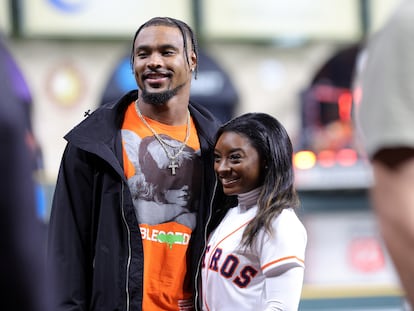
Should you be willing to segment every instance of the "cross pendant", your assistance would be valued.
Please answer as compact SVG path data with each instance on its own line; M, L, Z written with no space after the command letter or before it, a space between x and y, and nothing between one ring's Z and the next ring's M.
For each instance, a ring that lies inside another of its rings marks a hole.
M169 165L168 168L171 169L171 173L172 175L176 175L176 168L178 168L179 167L175 161L173 160L171 160Z

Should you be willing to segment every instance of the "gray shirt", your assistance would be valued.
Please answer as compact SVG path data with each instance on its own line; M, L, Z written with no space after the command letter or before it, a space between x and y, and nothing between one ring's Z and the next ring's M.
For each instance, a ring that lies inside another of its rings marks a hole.
M356 118L362 141L369 156L371 157L382 148L405 147L414 147L414 0L404 0L382 29L369 40L364 56L362 65L356 80L356 88L361 87L362 93L361 101L357 107Z

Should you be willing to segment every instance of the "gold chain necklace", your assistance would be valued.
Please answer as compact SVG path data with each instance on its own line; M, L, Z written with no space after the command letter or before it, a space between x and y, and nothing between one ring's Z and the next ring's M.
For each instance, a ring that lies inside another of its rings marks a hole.
M184 140L179 147L176 154L171 154L168 150L167 146L174 150L178 147L170 144L161 137L147 122L140 111L138 103L138 98L135 102L135 109L139 117L144 124L149 129L160 144L169 160L169 164L168 168L171 169L171 174L176 176L176 170L179 166L177 160L178 156L182 153L189 139L190 135L190 113L187 109L187 120L186 135Z

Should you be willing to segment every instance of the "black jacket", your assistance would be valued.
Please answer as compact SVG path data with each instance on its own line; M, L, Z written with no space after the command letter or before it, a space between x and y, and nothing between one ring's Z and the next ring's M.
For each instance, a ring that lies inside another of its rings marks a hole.
M125 310L137 311L142 309L143 259L141 236L134 211L132 199L124 172L122 160L121 133L120 129L127 106L137 98L137 90L127 94L116 103L99 108L78 125L65 136L68 142L63 155L53 200L49 231L48 252L49 264L55 276L55 296L58 307L53 310L98 310L102 311ZM213 139L219 123L207 110L190 102L189 108L197 128L202 154L202 202L199 209L197 226L193 233L188 254L189 270L193 286L201 254L205 241L205 225L211 213L210 201L215 181L213 166Z

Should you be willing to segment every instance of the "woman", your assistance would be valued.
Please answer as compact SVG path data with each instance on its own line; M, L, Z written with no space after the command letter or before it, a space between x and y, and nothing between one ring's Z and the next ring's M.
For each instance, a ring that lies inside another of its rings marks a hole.
M304 270L304 258L307 239L306 230L293 209L300 205L294 186L294 174L292 166L292 145L286 130L275 118L263 113L248 113L234 119L222 126L218 131L215 146L215 159L214 168L224 192L228 197L237 196L238 205L225 209L225 216L211 223L219 223L209 236L202 269L202 290L203 310L209 311L220 310L297 310L302 289ZM215 202L216 209L225 207L227 202Z

